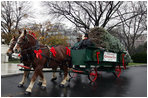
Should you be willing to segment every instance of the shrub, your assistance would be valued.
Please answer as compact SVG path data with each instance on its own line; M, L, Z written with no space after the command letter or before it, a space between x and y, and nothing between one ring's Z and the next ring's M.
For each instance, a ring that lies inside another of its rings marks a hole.
M141 53L137 53L133 55L132 56L133 62L136 63L147 63L147 53L145 52L139 52Z
M51 46L56 45L61 45L68 46L67 40L69 39L67 37L60 34L58 34L56 35L50 36L49 40L48 41L50 42L47 44Z
M1 36L3 40L4 38L5 42L3 43L9 45L10 41L14 35L15 37L20 36L16 33L2 33Z

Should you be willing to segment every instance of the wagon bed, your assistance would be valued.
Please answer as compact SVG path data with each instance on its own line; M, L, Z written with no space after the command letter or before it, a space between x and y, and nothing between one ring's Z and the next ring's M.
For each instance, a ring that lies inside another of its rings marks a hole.
M91 81L95 81L97 78L97 72L99 71L103 71L112 72L116 77L120 77L121 71L121 66L123 66L125 70L126 68L126 64L125 66L124 59L125 53L123 52L118 52L116 53L111 51L107 51L103 49L99 48L89 47L89 48L77 50L71 50L72 62L74 69L73 67L73 72L78 73L80 73L88 75L88 76L90 80ZM82 65L85 67L76 68L77 65ZM73 77L76 75L71 73L70 76Z

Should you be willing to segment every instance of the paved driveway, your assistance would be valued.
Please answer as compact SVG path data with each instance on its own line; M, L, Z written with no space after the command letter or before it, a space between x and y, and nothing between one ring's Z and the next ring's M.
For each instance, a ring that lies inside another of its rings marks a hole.
M37 85L37 81L35 84L31 96L50 97L58 97L62 96L77 97L147 97L147 66L142 66L140 67L131 67L126 70L122 71L122 73L119 79L117 79L112 75L114 74L110 73L102 72L102 73L98 78L95 83L89 83L89 81L86 75L78 75L78 77L76 78L70 79L72 80L68 83L66 88L60 88L58 85L62 79L57 72L58 78L55 82L52 82L50 81L51 77L51 73L46 72L45 75L45 76L47 80L47 87L45 91L41 90L39 86ZM25 96L27 96L23 94L29 84L30 78L29 78L27 82L24 86L23 88L18 88L17 86L20 81L22 77L22 75L14 75L16 76L2 77L1 82L1 95L2 97L9 96L20 96L20 97Z

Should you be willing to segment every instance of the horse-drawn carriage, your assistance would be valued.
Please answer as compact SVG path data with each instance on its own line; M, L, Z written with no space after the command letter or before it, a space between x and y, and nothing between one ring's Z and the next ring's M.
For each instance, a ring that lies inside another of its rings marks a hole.
M123 66L125 70L126 69L126 65L124 59L125 54L124 52L112 53L114 52L109 52L101 48L89 47L89 48L77 50L71 50L72 62L72 63L74 67L72 71L72 72L77 73L85 74L88 75L89 80L93 82L97 79L98 70L99 71L104 71L111 72L117 77L119 77L121 73L121 66ZM70 72L70 76L73 77L76 75L72 73L71 74ZM77 68L78 64L80 66L82 66Z
M93 82L97 79L98 73L98 71L101 71L112 72L115 77L119 78L121 74L121 67L122 65L125 70L126 68L126 64L124 58L126 52L121 52L115 53L111 51L107 51L104 49L103 48L89 47L90 48L75 50L71 50L71 54L72 60L73 69L70 71L69 72L69 76L72 78L76 77L76 74L81 74L88 75L88 79L92 82ZM25 66L18 65L22 67L20 70L25 71L23 70L29 71L33 71L35 70L31 70ZM47 69L45 72L52 72L52 70L48 71ZM63 71L59 70L55 72L61 72ZM77 67L78 66L80 67Z
M73 68L70 72L69 70L69 75L74 78L75 73L86 74L90 80L94 82L97 78L97 71L103 71L112 72L115 76L119 77L121 73L121 66L125 66L124 67L125 70L126 66L124 62L124 57L125 53L123 52L114 53L110 51L110 52L100 48L90 47L85 49L75 50L71 50L71 54L69 49L64 46L60 46L49 48L48 46L40 45L39 46L38 42L35 37L31 34L27 34L27 30L23 30L25 31L20 35L18 39L14 38L11 41L10 49L9 49L7 54L9 54L13 53L13 49L15 51L20 51L20 52L22 59L22 63L25 65L21 65L19 66L23 67L24 73L22 80L19 84L18 87L22 87L24 85L26 77L28 73L28 71L33 71L29 69L32 67L34 72L31 80L30 84L26 90L25 94L30 94L32 90L34 83L38 76L41 78L40 81L43 89L44 88L46 87L46 80L43 75L42 70L45 66L45 65L50 66L53 70L53 75L52 80L56 80L57 77L56 77L55 73L57 69L58 66L63 70L64 74L64 78L60 84L60 87L63 87L68 79L68 67L73 64ZM76 64L80 66L80 68L75 68Z

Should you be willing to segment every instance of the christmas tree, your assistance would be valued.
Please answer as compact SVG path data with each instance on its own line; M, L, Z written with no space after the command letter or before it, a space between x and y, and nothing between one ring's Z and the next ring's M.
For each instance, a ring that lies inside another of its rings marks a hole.
M90 40L94 43L96 47L104 48L106 51L119 52L126 52L125 58L126 62L130 62L131 60L131 58L127 51L126 51L124 46L123 45L120 41L120 40L113 36L108 32L104 29L99 27L97 27L90 29L90 31L88 33Z

